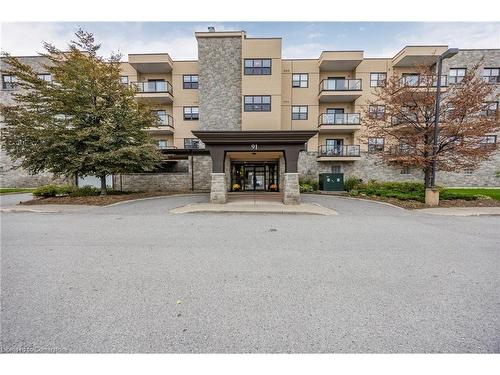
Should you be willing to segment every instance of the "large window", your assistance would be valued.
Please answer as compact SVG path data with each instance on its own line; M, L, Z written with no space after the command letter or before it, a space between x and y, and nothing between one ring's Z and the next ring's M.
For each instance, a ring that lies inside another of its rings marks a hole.
M198 149L203 148L203 143L197 138L184 138L184 148L187 149Z
M368 140L368 152L371 153L382 152L384 149L384 145L385 141L384 138L369 137Z
M48 82L52 82L52 78L51 74L45 73L41 74L38 74L37 77L42 80Z
M183 88L186 89L198 89L198 75L183 75Z
M158 143L158 148L161 149L167 149L167 141L165 140L159 140Z
M383 105L370 105L369 108L369 117L373 119L378 119L383 120L385 117L385 106Z
M387 74L385 73L370 73L370 86L373 87L384 87L386 84Z
M487 102L489 103L485 103L484 111L484 115L489 116L496 116L498 111L498 102Z
M292 120L307 120L308 118L308 106L292 106Z
M2 75L2 88L5 90L14 90L17 88L16 77L12 75Z
M271 96L267 95L268 96L244 96L244 112L271 112Z
M419 86L420 80L420 74L416 73L403 73L402 76L402 81L404 85L414 87Z
M449 73L449 81L448 79L449 84L456 84L462 81L462 80L466 74L466 68L450 68Z
M185 107L184 106L183 111L184 120L199 120L199 108L197 107Z
M244 75L271 75L271 59L244 59Z
M481 141L482 144L490 145L494 144L493 145L497 143L497 136L495 135L487 135L483 137Z
M500 68L484 68L483 73L483 78L486 82L494 84L500 83Z
M297 88L307 88L308 86L308 74L306 73L301 73L299 74L293 74L292 77L292 87Z
M125 85L128 85L129 81L129 80L128 76L120 76L120 82Z
M168 125L167 120L167 114L165 110L152 110L153 114L157 116L159 126L163 126Z

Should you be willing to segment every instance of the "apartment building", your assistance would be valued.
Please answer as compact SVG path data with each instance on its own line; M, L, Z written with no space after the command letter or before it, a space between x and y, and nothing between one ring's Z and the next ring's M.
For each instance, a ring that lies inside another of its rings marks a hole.
M400 75L410 82L419 82L415 67L425 65L432 66L448 46L407 46L394 56L385 58L365 58L363 51L322 51L317 59L282 59L282 38L249 38L244 31L224 32L195 32L198 45L198 61L172 60L168 53L130 54L121 67L123 84L135 84L138 89L137 100L146 102L158 116L158 125L149 129L165 156L165 168L155 173L113 176L114 184L124 189L157 190L211 190L212 202L225 202L227 191L283 191L285 203L295 203L299 200L298 184L299 178L316 179L320 173L331 172L364 179L391 180L423 180L421 170L385 165L376 154L384 150L384 138L361 139L363 115L376 87L393 74ZM500 91L500 49L462 50L444 63L445 85L458 82L469 68L480 61L483 78L498 87L491 99L491 111L497 111ZM438 172L438 184L452 186L499 186L500 156L498 152L477 170L458 173ZM12 171L2 153L2 185L28 185L20 170ZM10 101L11 77L2 74L2 101ZM41 68L40 57L26 57L25 61ZM496 143L499 134L487 134L487 142ZM44 175L37 183L50 177Z

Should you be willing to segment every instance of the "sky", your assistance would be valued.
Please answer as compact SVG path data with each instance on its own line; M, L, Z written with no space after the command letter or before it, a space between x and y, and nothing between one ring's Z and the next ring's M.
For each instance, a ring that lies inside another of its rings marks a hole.
M194 31L207 31L207 26L215 26L217 31L232 30L245 30L248 37L283 37L283 58L318 58L322 50L365 50L365 57L392 57L406 45L423 45L442 44L462 48L500 48L500 23L447 22L441 23L429 22L264 22L98 22L66 23L62 22L46 22L42 23L2 23L0 31L0 46L2 51L17 55L34 55L42 50L42 41L50 42L63 49L73 37L74 32L79 26L91 32L102 45L101 53L108 55L112 52L120 52L125 56L129 53L169 53L173 59L197 59L197 46Z

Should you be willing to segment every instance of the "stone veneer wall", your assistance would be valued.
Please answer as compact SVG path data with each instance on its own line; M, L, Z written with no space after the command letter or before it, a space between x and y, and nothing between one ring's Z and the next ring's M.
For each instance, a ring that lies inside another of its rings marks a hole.
M191 163L189 158L188 163L188 172L166 173L151 173L125 174L121 175L120 181L120 175L116 175L112 178L116 189L121 189L131 191L190 191L192 182L191 171ZM210 156L206 155L196 155L194 158L194 191L206 191L210 190L212 162Z
M207 37L198 39L199 79L199 107L200 115L199 124L200 130L241 130L241 85L242 69L241 65L242 43L241 37Z
M34 187L52 183L74 183L73 179L59 178L55 178L52 173L39 173L34 175L19 167L19 162L11 159L0 146L0 187ZM47 71L43 65L49 63L48 59L37 56L32 57L20 57L19 59L21 62L30 66L36 71L42 73ZM13 105L15 102L12 95L16 91L0 89L0 103L7 105ZM4 71L8 68L3 59L0 59L0 72ZM0 120L0 131L4 124Z
M412 168L409 174L401 174L402 168L388 165L382 161L379 157L362 152L360 160L350 162L342 161L316 162L317 152L301 152L298 164L298 170L300 179L318 179L318 173L331 173L333 165L340 165L345 178L354 177L360 178L366 181L373 179L380 181L423 181L423 173L420 169ZM446 172L438 171L436 178L437 184L444 186L483 186L500 187L500 177L496 177L496 172L500 170L500 152L496 152L493 158L485 162L476 170L470 174Z

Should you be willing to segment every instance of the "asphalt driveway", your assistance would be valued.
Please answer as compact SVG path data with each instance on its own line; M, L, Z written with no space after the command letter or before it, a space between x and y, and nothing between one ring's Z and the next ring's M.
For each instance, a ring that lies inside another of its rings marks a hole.
M1 241L1 331L2 351L7 352L323 352L349 353L358 352L500 352L500 221L498 217L447 217L415 213L382 204L325 196L303 196L304 201L318 203L337 210L338 216L262 214L170 214L169 209L190 203L208 201L207 195L155 199L64 213L11 212L2 214Z

